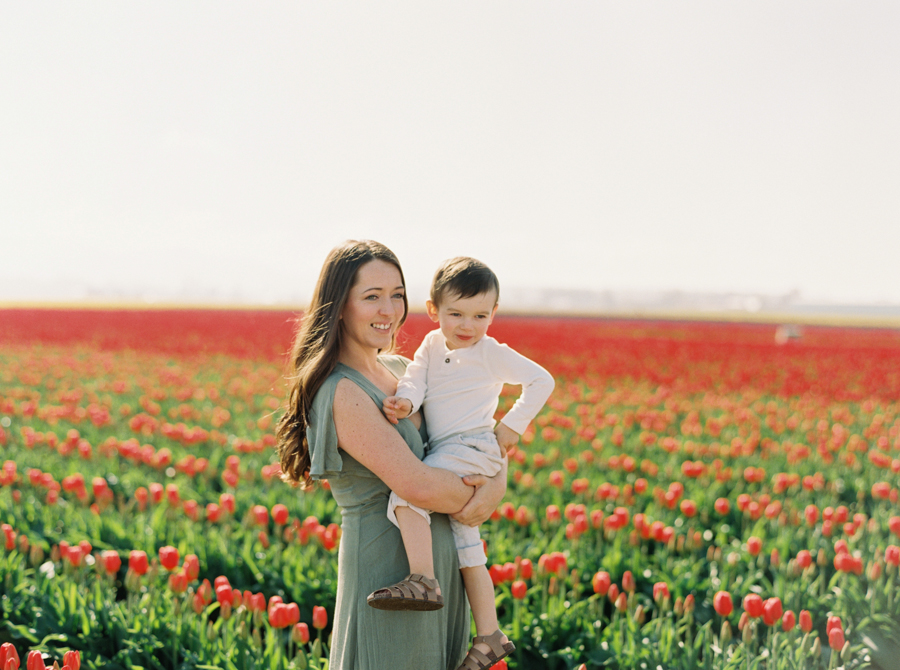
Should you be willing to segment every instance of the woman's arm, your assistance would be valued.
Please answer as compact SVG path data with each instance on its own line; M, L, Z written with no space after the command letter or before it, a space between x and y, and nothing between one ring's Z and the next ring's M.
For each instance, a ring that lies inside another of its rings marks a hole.
M507 485L507 472L508 468L507 459L504 457L502 469L494 477L487 477L483 475L474 475L463 478L464 483L476 486L476 491L467 504L459 512L450 515L456 520L466 525L477 526L485 522L501 502L505 494Z
M399 496L412 504L441 513L460 512L473 495L473 486L466 485L459 476L445 470L424 465L412 452L395 427L391 425L371 399L362 389L350 380L342 379L336 386L333 405L333 417L340 447L376 475Z

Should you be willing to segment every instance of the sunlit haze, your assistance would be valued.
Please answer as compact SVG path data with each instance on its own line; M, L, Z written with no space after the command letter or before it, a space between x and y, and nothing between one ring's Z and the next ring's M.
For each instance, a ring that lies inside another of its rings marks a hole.
M427 285L439 261L455 255L472 255L491 265L509 291L542 288L599 291L739 292L780 295L795 291L809 300L900 303L900 79L900 5L886 2L640 2L517 2L302 2L6 3L0 22L0 127L0 300L118 299L304 304L328 249L346 238L373 238L395 250L404 266L412 303L424 303Z

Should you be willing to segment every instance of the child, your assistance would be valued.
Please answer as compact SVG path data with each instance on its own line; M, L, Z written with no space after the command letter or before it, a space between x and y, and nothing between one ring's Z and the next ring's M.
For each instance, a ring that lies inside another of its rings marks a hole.
M441 327L427 335L397 386L396 395L385 398L383 410L393 424L422 407L430 436L425 464L450 470L461 476L476 474L494 476L501 470L507 450L517 444L519 436L544 405L555 384L548 371L485 334L497 309L500 282L487 266L473 258L461 257L445 261L435 274L427 307L428 316ZM374 591L367 599L369 605L381 609L428 610L442 608L442 598L434 576L428 511L412 506L392 492L387 516L400 527L412 574L394 586ZM487 668L516 648L498 628L492 580L486 567L487 560L477 527L469 527L451 519L462 575L478 633L461 669ZM494 426L494 417L503 383L521 384L524 391L511 410Z

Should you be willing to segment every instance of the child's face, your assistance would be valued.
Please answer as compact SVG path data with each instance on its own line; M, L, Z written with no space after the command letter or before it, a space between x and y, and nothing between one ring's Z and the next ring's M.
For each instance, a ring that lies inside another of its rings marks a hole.
M440 305L436 305L430 300L426 302L428 314L432 321L439 323L448 348L452 350L471 347L484 337L496 311L497 305L497 296L494 290L467 298L461 298L457 295L442 296Z

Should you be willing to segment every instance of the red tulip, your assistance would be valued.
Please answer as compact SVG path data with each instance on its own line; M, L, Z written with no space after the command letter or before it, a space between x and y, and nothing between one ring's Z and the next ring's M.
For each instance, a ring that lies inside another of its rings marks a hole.
M808 568L812 562L812 558L811 553L807 550L802 550L798 552L796 559L798 566L803 569Z
M512 596L516 599L520 600L524 598L527 592L527 584L521 580L516 580L511 586L511 590Z
M287 625L292 626L298 623L300 618L300 614L299 607L297 603L290 603L286 605L287 609Z
M269 615L269 622L271 626L278 629L287 627L289 619L288 607L283 603L277 603L269 608L268 617Z
M789 632L795 627L796 623L796 618L793 611L789 610L784 613L782 619L782 628L785 632Z
M764 612L764 606L762 598L756 594L749 594L743 598L743 607L750 617L754 618L758 618L762 616Z
M829 646L835 651L840 651L843 647L845 642L843 629L835 628L828 633L828 638Z
M559 507L555 505L549 505L546 509L546 517L549 523L558 523L561 519L561 513Z
M69 666L70 670L80 670L81 664L81 660L80 651L76 650L72 650L65 652L63 659L64 665Z
M523 579L530 579L533 575L533 565L531 560L526 558L527 559L522 559L519 565L519 576Z
M197 579L199 575L199 558L194 554L187 554L184 559L184 569L188 577L189 581L193 581Z
M666 582L658 582L654 584L653 591L653 599L657 602L659 602L666 598L670 597L669 589Z
M887 564L893 565L896 567L900 567L900 547L893 545L889 545L885 551L885 560Z
M900 537L900 516L893 516L889 518L889 523L888 525L891 532Z
M695 502L689 499L681 500L680 507L683 514L689 518L694 517L697 512L697 506Z
M622 590L632 594L635 590L636 586L634 577L631 571L625 571L622 577Z
M283 525L287 523L289 515L288 508L282 504L277 504L272 507L271 513L274 523L278 525Z
M719 591L714 596L713 601L714 609L719 615L727 617L733 612L733 603L731 593L724 591Z
M608 572L600 571L593 576L592 583L594 592L603 596L607 594L611 584L611 578Z
M807 610L801 610L799 617L799 623L801 630L805 633L809 633L812 629L812 621L810 612Z
M321 630L327 626L328 618L327 612L325 608L320 606L314 606L312 620L314 627Z
M226 604L231 605L233 601L233 591L230 585L226 583L227 584L221 584L215 588L215 593L217 601L221 604Z
M187 573L183 571L173 572L169 577L169 587L172 592L178 594L184 593L187 589L189 581Z
M308 625L305 623L295 623L291 633L293 643L304 644L309 643L310 635Z
M616 609L620 612L626 611L627 607L627 595L624 591L617 596L615 601L615 605Z
M730 510L730 502L725 498L720 497L715 501L714 505L715 511L719 514L724 516L728 514Z
M748 551L752 556L756 556L760 553L762 546L762 541L759 537L751 536L747 541L747 547Z
M265 506L259 505L255 505L252 509L252 513L254 520L257 525L264 526L268 524L269 515L268 510Z
M46 670L45 661L44 663L43 657L40 651L33 650L29 652L26 658L26 670Z
M159 554L160 564L167 570L171 572L179 565L179 551L174 547L170 546L166 546L159 549Z
M781 618L783 614L782 603L778 597L773 597L768 599L764 602L763 609L763 613L764 623L768 626L774 626Z
M145 552L137 550L131 550L129 557L129 568L139 575L144 575L149 568L148 559Z
M101 554L101 561L106 573L111 575L117 573L121 566L122 561L117 551L105 550Z
M8 642L6 643L0 644L0 670L18 670L20 663L20 659L17 651L13 644Z

